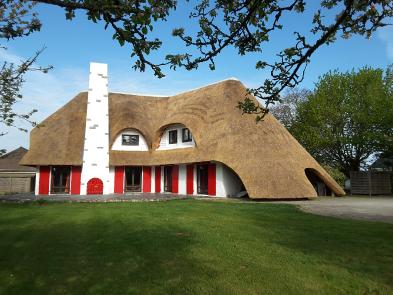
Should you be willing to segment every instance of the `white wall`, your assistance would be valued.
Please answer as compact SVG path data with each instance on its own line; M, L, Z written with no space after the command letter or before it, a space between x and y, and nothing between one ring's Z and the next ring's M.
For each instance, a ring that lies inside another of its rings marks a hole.
M151 192L154 193L155 193L155 166L151 166Z
M228 167L221 163L216 163L216 193L217 197L233 197L242 190L242 182L240 178Z
M178 193L181 194L185 195L186 193L186 165L179 165L179 176L178 181L179 179L179 184Z
M169 150L173 149L184 148L195 147L195 142L193 136L191 141L189 142L182 142L182 129L187 127L181 124L175 124L167 127L163 133L160 140L160 144L157 150ZM169 131L171 131L172 130L177 130L177 143L175 144L169 144Z
M113 144L111 149L113 150L126 151L148 151L149 149L145 139L142 134L138 131L134 129L126 129L128 130L123 130L116 138ZM137 146L126 145L122 145L122 136L123 134L130 135L139 135L139 145Z
M223 166L221 163L216 163L216 196L219 197L227 197L226 190L224 183Z
M115 172L115 168L114 166L110 166L109 169L109 176L108 187L109 193L114 193L114 184ZM124 191L124 186L123 189Z
M193 195L197 195L197 171L196 164L197 166L196 162L193 166Z
M160 180L161 180L160 192L163 193L164 191L164 166L161 166L161 176Z
M35 195L38 195L39 193L39 185L40 171L39 173L40 169L40 166L37 166L36 169L37 169L35 181Z
M90 68L89 83L88 100L86 116L86 121L85 136L81 182L81 194L84 195L87 193L87 182L93 178L98 178L103 181L104 189L103 194L113 193L113 180L110 179L109 164L109 148L108 91L107 64L91 63Z

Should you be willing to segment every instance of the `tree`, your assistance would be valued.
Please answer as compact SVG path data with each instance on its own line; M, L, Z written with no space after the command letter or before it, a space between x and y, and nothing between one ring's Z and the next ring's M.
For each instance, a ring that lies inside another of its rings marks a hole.
M316 159L325 164L338 168L348 177L350 171L357 171L366 164L368 158L378 152L393 150L393 66L389 66L385 73L381 69L363 68L356 72L355 71L343 73L336 71L330 72L322 76L316 85L315 91L306 100L298 105L296 121L292 126L290 131Z
M253 53L261 53L265 43L269 42L272 34L283 28L282 19L288 14L294 13L303 14L307 8L305 0L280 1L276 0L239 0L235 1L219 0L195 0L196 4L190 11L189 18L198 28L196 34L190 34L183 28L174 28L172 34L180 40L188 50L182 54L177 52L168 54L158 63L152 61L149 54L162 48L162 41L156 37L151 38L151 33L160 22L166 21L177 6L177 0L0 0L0 38L11 39L26 36L41 29L41 24L36 8L38 4L55 6L65 9L65 18L72 20L76 15L76 11L84 11L88 19L95 23L101 22L106 30L109 26L114 31L113 38L121 45L131 45L131 57L135 59L134 69L145 71L147 67L151 69L158 78L164 77L163 68L167 66L172 69L183 67L189 70L197 69L200 64L208 63L211 70L215 70L215 58L226 48L232 46L242 55ZM323 45L332 43L339 37L348 38L353 34L369 37L380 27L384 26L387 19L393 15L393 4L391 0L323 0L313 13L314 17L310 25L311 37L294 31L294 44L278 53L276 61L266 61L262 59L256 62L256 69L269 68L271 77L265 80L260 87L248 91L265 102L264 106L255 103L247 97L237 105L243 113L256 115L256 120L260 121L269 110L269 106L280 98L280 94L285 88L297 86L303 79L306 67L315 51ZM191 54L189 49L194 49L195 54Z
M298 106L301 102L305 101L312 92L310 90L306 89L293 88L288 90L282 97L279 103L272 106L270 111L287 129L291 128L296 119Z
M200 64L207 62L212 71L215 67L215 59L226 47L233 46L242 55L254 52L262 52L263 43L269 42L272 33L283 28L281 22L285 14L294 13L302 14L307 7L304 0L281 1L277 0L247 0L229 1L217 0L213 1L205 0L196 1L196 6L190 10L190 22L195 21L199 29L195 35L187 34L184 28L175 28L172 35L179 38L186 47L197 49L196 55L190 54L190 50L184 53L167 54L161 63L153 63L148 57L152 51L161 49L162 41L156 38L148 39L158 22L165 21L177 5L177 1L171 0L41 0L34 1L22 0L13 1L1 0L0 5L6 9L13 8L15 14L32 11L30 19L20 18L13 22L6 22L6 31L16 32L21 36L39 29L41 24L34 10L36 4L54 5L65 9L67 19L73 19L77 10L86 12L88 19L94 22L103 21L105 28L110 27L114 30L113 38L122 45L127 44L131 45L132 51L131 56L136 58L134 68L143 71L149 66L157 77L164 77L162 67L167 66L173 69L183 67L189 70L197 69ZM313 36L306 36L294 31L294 45L279 52L277 62L257 61L256 65L257 69L269 68L271 76L259 87L250 91L257 97L265 100L267 105L279 99L279 95L287 86L294 87L303 79L305 69L315 51L323 45L333 43L338 36L348 38L354 34L369 37L380 27L384 26L387 19L393 15L393 2L388 0L322 0L309 27ZM238 105L244 112L257 114L258 119L266 113L267 109L253 103L248 99ZM24 13L24 18L30 14Z
M18 101L22 99L21 89L24 82L24 78L25 74L31 71L40 71L45 73L53 67L49 66L45 67L36 66L35 64L39 56L44 48L35 53L32 57L20 62L19 64L4 62L0 69L0 123L10 127L15 127L22 131L27 132L27 130L19 126L17 120L23 120L35 126L35 122L31 120L31 116L38 111L34 109L27 113L20 113L14 110L14 104ZM41 25L35 14L29 15L31 9L33 8L34 4L30 4L22 5L22 1L0 1L0 38L9 40L15 38L29 35L31 33L40 29ZM0 137L7 133L0 130ZM6 152L4 149L0 149L0 155ZM0 46L0 50L6 50L6 48Z

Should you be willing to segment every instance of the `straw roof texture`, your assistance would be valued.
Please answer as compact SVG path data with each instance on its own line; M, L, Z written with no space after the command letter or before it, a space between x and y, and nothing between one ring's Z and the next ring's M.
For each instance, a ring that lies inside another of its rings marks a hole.
M121 130L132 128L139 130L145 138L150 150L146 152L110 151L110 165L157 165L212 161L222 162L236 172L243 182L251 198L315 198L317 194L305 174L305 168L312 168L315 172L336 195L343 195L344 191L272 115L267 115L263 122L256 124L254 116L242 115L240 110L236 108L238 101L243 99L248 92L241 82L233 80L227 80L222 82L170 97L157 97L110 93L109 98L109 141L110 147ZM87 93L80 94L42 123L43 127L32 129L30 141L30 151L21 162L25 165L82 165ZM165 127L176 123L183 124L190 129L195 140L197 147L175 150L156 150Z

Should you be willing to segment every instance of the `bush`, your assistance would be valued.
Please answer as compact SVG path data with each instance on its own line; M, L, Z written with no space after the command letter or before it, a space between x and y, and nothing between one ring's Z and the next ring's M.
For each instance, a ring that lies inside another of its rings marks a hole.
M338 168L333 167L329 165L323 164L322 166L337 183L343 188L344 188L344 186L346 178L345 174L341 172Z

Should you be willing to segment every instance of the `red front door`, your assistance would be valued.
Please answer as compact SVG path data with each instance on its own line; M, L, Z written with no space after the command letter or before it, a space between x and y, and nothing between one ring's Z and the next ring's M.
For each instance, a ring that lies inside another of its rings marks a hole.
M93 194L103 194L103 182L98 178L93 178L89 180L87 184L87 193L88 195Z

